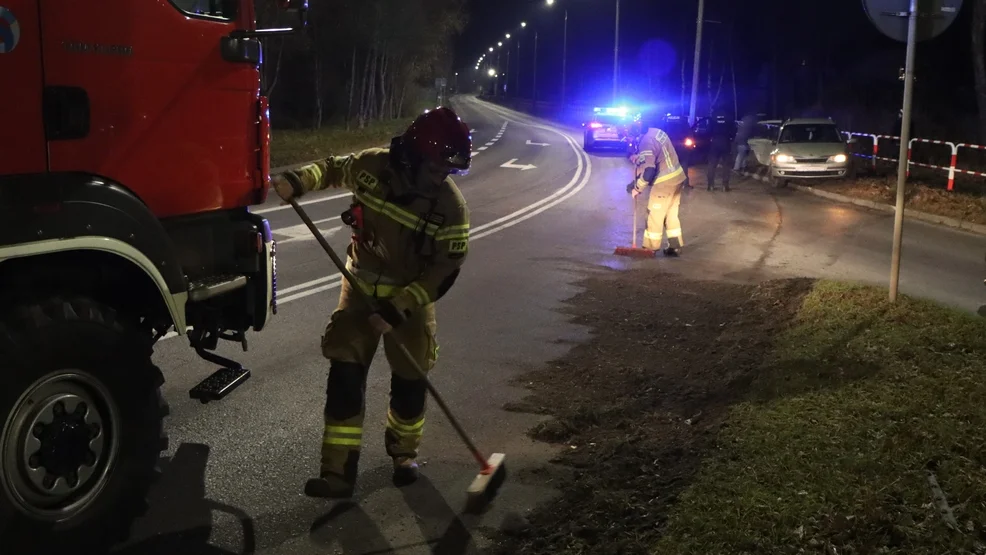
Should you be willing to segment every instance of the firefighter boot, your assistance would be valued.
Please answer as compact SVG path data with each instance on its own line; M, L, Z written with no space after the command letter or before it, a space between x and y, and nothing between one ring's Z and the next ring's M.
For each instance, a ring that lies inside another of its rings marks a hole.
M305 494L312 497L344 499L352 496L355 489L360 452L365 405L364 400L367 369L360 364L333 360L327 382L325 411L325 425L321 450L321 469L319 477L306 482Z
M418 479L419 475L418 466L414 458L408 457L396 457L393 459L394 465L393 482L396 487L403 487L412 484Z

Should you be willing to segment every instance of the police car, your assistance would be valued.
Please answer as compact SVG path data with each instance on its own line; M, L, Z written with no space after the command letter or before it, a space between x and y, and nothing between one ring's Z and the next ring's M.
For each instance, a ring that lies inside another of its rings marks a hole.
M585 129L584 134L583 147L586 153L598 147L608 147L628 151L633 148L633 141L640 133L641 119L640 114L634 113L626 107L595 107L591 118L581 124Z

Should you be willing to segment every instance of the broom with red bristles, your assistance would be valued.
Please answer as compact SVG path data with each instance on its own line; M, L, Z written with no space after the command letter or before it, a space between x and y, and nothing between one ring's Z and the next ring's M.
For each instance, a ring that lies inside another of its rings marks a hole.
M637 196L633 194L632 199L632 246L630 247L615 247L614 255L625 256L640 258L653 258L655 255L655 251L644 248L638 248L636 243L637 225ZM639 177L635 171L633 185Z

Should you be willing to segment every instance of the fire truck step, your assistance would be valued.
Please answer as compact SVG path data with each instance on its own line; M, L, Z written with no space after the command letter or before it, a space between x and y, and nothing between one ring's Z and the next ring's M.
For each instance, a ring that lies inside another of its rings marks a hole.
M213 401L217 401L222 399L247 380L251 375L250 370L243 368L221 368L212 374L190 390L189 394L190 398L200 400L203 404Z
M247 280L246 276L240 275L219 275L197 280L190 283L189 292L189 300L193 302L200 302L229 292L243 287L247 285Z

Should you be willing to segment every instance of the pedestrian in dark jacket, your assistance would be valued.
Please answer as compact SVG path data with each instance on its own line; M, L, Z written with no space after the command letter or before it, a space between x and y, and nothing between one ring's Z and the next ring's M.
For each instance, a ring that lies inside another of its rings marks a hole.
M724 190L729 192L730 169L728 165L728 159L731 154L733 142L736 136L737 131L735 122L728 118L725 113L719 112L715 116L710 125L709 154L707 186L707 191L713 191L715 184L715 175L720 163L723 167L722 181Z

